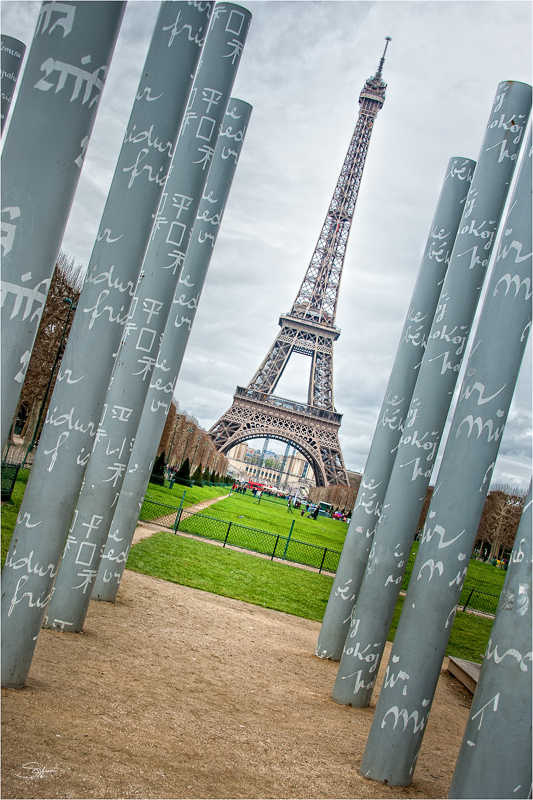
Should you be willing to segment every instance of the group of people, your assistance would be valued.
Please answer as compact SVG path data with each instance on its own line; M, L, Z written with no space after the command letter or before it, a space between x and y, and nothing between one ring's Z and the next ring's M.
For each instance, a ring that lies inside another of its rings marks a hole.
M288 511L292 511L292 507L300 511L300 516L303 517L307 511L308 512L307 516L312 519L316 519L319 511L319 507L314 505L309 502L290 496L287 499L287 503Z
M337 511L332 514L333 519L339 520L343 522L347 522L347 518L345 514L343 512Z

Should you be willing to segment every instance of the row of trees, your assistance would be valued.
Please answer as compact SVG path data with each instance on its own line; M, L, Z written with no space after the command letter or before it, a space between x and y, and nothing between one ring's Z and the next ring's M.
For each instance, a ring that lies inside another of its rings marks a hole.
M200 427L197 420L189 414L180 412L178 403L173 398L158 449L158 457L165 453L165 463L167 467L175 467L179 469L187 459L189 474L185 479L201 480L202 475L207 472L223 476L227 475L229 463L227 458L222 453L218 452L207 432ZM200 468L200 478L194 477L196 472ZM211 480L206 477L204 480Z
M191 466L188 458L185 459L179 468L175 467L169 467L164 451L162 452L155 461L152 473L151 481L163 485L165 477L181 483L188 483L192 481L197 485L203 485L206 483L227 483L231 480L229 476L219 474L207 467L202 468L201 462L191 474Z
M511 553L524 505L527 492L508 485L494 485L488 493L479 525L474 546L474 552L479 560L489 561L493 559L501 558ZM421 534L426 520L434 488L430 486L427 491L423 507L417 527L416 535Z
M474 550L479 559L488 561L505 557L512 549L525 502L526 492L507 485L494 485L487 496L477 533ZM321 501L330 502L335 510L352 512L355 502L359 485L355 488L350 488L337 486L311 488L308 499L315 503ZM434 488L430 486L427 491L422 511L416 529L413 533L414 537L422 533Z

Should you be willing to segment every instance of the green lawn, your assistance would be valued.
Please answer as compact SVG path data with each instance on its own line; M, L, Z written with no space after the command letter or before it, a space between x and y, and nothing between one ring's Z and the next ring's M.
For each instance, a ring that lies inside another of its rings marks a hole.
M222 486L207 486L201 487L195 486L191 487L174 484L172 491L167 480L164 487L150 483L147 490L147 498L152 501L175 507L179 507L183 496L185 492L183 507L188 507L204 500L222 496L229 493L232 487Z
M130 569L167 580L309 619L322 620L333 581L333 577L189 539L165 531L144 540L132 548L127 565ZM287 536L294 518L293 537L341 550L346 530L345 524L320 516L316 521L289 514L283 501L263 501L255 505L252 496L237 493L209 508L210 515L216 508L218 516L227 521L246 522L251 527L280 532ZM447 653L479 663L489 637L492 619L458 611L453 627ZM175 485L172 490L150 484L148 492L152 499L170 506L178 507L185 489L184 507L202 500L227 494L229 489L221 487L184 487ZM11 501L2 505L2 565L6 555L27 479L27 473L23 472L15 485ZM471 561L465 584L470 585L470 576L478 589L498 595L505 576L504 572L490 565ZM400 597L389 637L393 638L403 601ZM411 569L418 546L415 541L407 569Z
M267 532L285 537L289 535L293 523L292 538L321 547L341 551L347 530L347 524L325 517L319 516L316 521L301 515L299 510L293 508L291 513L287 511L287 501L261 497L261 503L257 504L249 491L248 494L234 493L200 513L210 518ZM174 485L171 495L169 490L151 485L148 490L148 500L156 500L156 489L159 490L156 501L169 505L179 506L183 487L177 493ZM186 491L184 507L214 495L207 494L209 487L189 489L185 487ZM194 494L195 499L191 503L189 492L205 492L202 496ZM188 532L194 532L192 519L188 524ZM228 488L218 494L228 494ZM198 527L202 526L202 521L198 519Z
M16 522L18 511L20 507L29 475L29 471L21 471L15 483L10 501L2 502L1 517L1 563L3 567L11 538Z
M271 555L276 541L270 536L261 536L257 531L265 531L281 537L276 546L275 556L283 557L288 536L293 522L292 540L285 555L287 560L319 567L323 556L323 549L303 548L298 541L338 552L342 550L347 528L347 524L325 517L312 520L295 509L292 514L287 511L286 501L263 497L258 505L251 494L234 493L179 525L181 529L223 542L230 522L232 523L228 543ZM471 560L465 586L498 597L505 578L505 572L492 565ZM418 549L418 542L414 541L411 548L403 588L407 586ZM476 593L469 602L482 610L495 606L495 602ZM339 558L329 551L323 566L327 571L334 572ZM159 501L168 505L179 505L166 489L159 489ZM463 603L467 599L469 592L464 589ZM195 492L200 493L207 490L195 487ZM190 504L186 493L184 507ZM157 509L151 509L150 513L158 515ZM149 488L150 496L153 489L152 484Z
M131 549L127 564L128 569L177 583L268 608L318 621L322 620L333 581L332 577L250 555L177 536L169 532L162 532L140 542ZM486 648L493 619L457 612L446 653L479 663ZM400 596L388 639L393 640L404 599Z
M163 487L149 483L147 494L151 500L178 508L185 490L184 508L204 500L222 496L230 491L230 487L219 486L215 487L186 487L175 484L172 490ZM21 470L15 483L11 500L2 504L1 522L2 520L1 549L2 567L4 563L19 509L29 476L29 470Z
M504 584L506 573L504 570L485 562L480 562L470 559L469 566L465 584L480 591L495 595L499 595Z
M347 524L325 517L319 517L316 521L300 516L300 512L293 508L293 514L288 513L286 500L262 496L260 503L256 503L249 490L246 495L236 493L212 506L203 513L213 518L273 533L287 537L294 519L293 538L322 547L327 547L338 551L342 550L347 528ZM184 488L186 492L184 508L209 497L219 496L230 493L232 487L195 487L191 488L175 485L172 490L150 484L148 488L148 494L152 500L178 508ZM505 579L505 571L486 563L470 560L466 584L477 590L499 595ZM414 540L406 571L411 572L419 543Z
M251 494L232 493L231 495L194 515L180 517L179 530L253 551L295 562L320 568L331 573L335 572L346 533L346 524L320 515L317 520L310 519L295 509L288 509L287 502L262 497L258 504ZM145 501L142 512L142 519L161 519L166 509L162 506L154 506ZM171 512L163 524L174 527L176 517Z
M273 563L265 559L182 537L169 532L162 532L140 542L131 549L126 568L177 583L310 619L321 619L325 610L333 578L288 565Z

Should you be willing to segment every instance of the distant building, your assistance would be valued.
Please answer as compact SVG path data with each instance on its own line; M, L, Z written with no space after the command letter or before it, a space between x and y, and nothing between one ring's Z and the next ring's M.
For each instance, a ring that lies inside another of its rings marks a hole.
M297 452L287 457L281 454L268 450L263 454L262 450L254 449L241 442L228 452L227 457L235 475L242 480L254 480L286 490L293 491L297 489L305 493L315 484L313 473L307 460Z

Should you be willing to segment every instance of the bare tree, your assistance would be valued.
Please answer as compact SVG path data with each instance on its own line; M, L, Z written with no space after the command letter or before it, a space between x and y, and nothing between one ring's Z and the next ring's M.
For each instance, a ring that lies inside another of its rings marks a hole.
M56 264L22 389L14 422L15 431L23 434L26 447L38 439L52 393L61 360L73 320L75 308L83 282L81 265L76 265L74 259L61 250Z
M480 558L485 553L488 560L499 557L500 551L512 548L525 501L525 493L514 487L506 485L495 485L491 489L486 499L476 538L476 545L479 549Z

